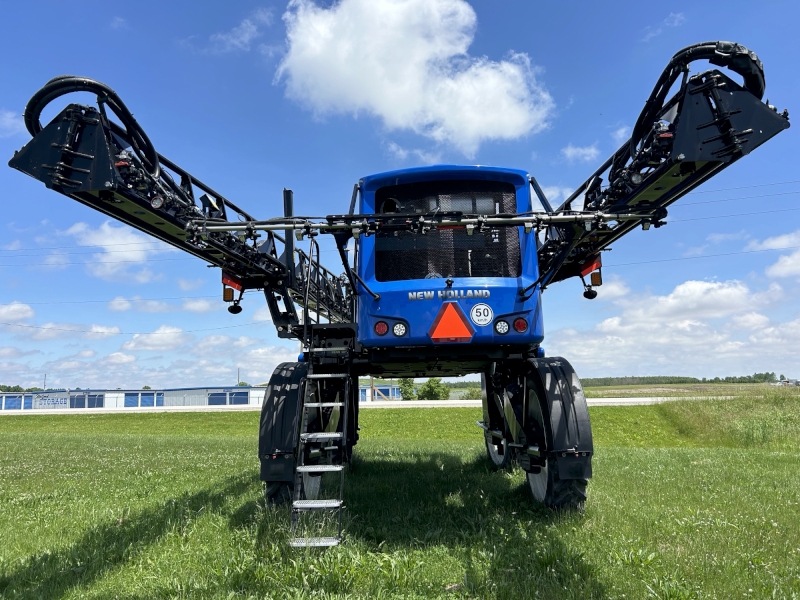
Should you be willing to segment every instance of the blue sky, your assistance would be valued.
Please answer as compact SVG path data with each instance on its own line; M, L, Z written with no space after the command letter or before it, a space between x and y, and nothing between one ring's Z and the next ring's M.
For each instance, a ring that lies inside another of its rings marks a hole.
M282 187L294 189L297 212L315 215L346 211L354 181L369 173L436 162L502 165L530 170L556 201L581 183L618 145L672 54L686 45L707 40L732 39L756 51L766 67L767 99L793 114L798 96L796 29L800 8L791 2L595 3L465 0L304 0L296 2L140 2L119 7L108 3L1 2L0 155L8 158L29 139L20 118L28 98L53 75L80 74L105 82L119 93L162 153L260 218L280 214ZM81 387L176 386L235 383L237 367L247 382L266 382L275 364L296 355L297 346L277 339L260 295L247 295L242 315L230 316L221 300L219 273L63 197L18 172L1 167L4 219L0 229L0 383L37 385ZM577 280L554 285L544 295L547 354L567 356L582 376L680 374L709 377L768 370L800 377L800 213L797 202L800 186L795 125L674 206L667 228L632 233L605 256L605 282L596 301L584 300ZM57 101L44 116L50 119L64 104Z

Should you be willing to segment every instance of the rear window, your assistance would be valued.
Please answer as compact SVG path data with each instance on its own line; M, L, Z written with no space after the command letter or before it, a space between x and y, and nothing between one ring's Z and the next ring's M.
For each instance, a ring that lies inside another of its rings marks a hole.
M519 277L521 269L519 234L517 227L497 227L468 235L465 228L441 229L430 231L424 235L405 231L376 233L376 280L389 281L454 277ZM384 187L376 191L376 213L418 214L457 211L467 214L495 215L516 213L516 193L513 185L505 182L477 181L437 181Z

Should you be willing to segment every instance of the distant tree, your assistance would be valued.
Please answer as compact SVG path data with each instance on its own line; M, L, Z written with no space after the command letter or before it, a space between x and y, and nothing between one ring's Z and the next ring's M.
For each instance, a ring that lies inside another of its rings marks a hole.
M151 388L150 386L146 385L142 386L142 389L145 390L150 390Z
M782 381L785 381L786 378L784 374L781 374L779 378L781 382Z
M24 390L23 388L17 385L13 386L4 385L0 385L0 391L5 392L23 392Z
M240 381L237 385L237 386L248 387L250 386L250 384L246 382L242 381Z
M417 398L414 387L414 382L413 378L400 378L399 381L400 392L403 400L413 400Z
M461 395L460 398L463 400L478 400L482 398L482 392L481 387L475 386L467 388Z
M428 381L421 385L417 391L417 397L421 400L448 400L450 391L448 386L441 382L441 378L429 378Z

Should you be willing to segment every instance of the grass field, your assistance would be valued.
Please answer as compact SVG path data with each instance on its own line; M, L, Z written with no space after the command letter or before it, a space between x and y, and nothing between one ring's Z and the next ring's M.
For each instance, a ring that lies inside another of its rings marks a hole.
M800 598L800 399L795 392L764 387L758 394L717 401L678 401L655 406L591 408L596 454L585 514L555 514L532 503L521 471L493 472L487 466L478 427L479 410L450 408L363 411L357 457L347 479L346 541L329 551L288 549L288 511L263 507L255 457L257 413L151 414L0 417L0 598L509 598Z
M748 397L759 396L769 392L775 388L767 384L727 384L700 383L696 384L629 385L617 386L589 387L584 388L588 398L618 398L653 397L737 397L744 396ZM794 388L796 394L800 394L800 390Z

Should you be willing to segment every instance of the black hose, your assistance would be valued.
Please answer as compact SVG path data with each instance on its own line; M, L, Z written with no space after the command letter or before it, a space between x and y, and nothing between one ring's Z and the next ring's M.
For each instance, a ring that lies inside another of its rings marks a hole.
M43 110L52 100L69 93L83 91L94 93L98 96L98 102L106 104L122 122L131 145L152 177L158 181L160 174L160 165L158 155L152 143L144 131L136 121L132 114L119 97L111 88L100 82L87 78L68 75L63 75L54 78L47 82L29 101L25 108L24 119L26 127L33 137L43 129L39 118Z
M635 124L632 130L629 146L629 152L615 159L611 175L620 169L628 158L633 158L642 139L650 129L658 114L663 108L668 93L674 83L693 61L705 59L712 64L728 68L743 77L744 87L760 100L764 96L765 84L763 65L755 53L737 43L724 41L711 41L692 45L682 49L674 55L662 73Z

